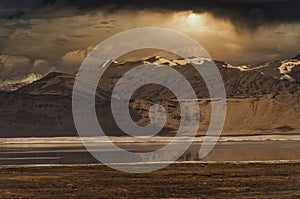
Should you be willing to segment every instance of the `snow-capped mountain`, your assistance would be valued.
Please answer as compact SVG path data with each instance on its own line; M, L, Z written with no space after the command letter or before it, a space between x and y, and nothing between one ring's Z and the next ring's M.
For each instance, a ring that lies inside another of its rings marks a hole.
M295 82L300 83L300 55L290 59L277 61L251 65L234 65L226 63L223 63L223 67L229 69L235 69L244 72L256 71L263 75L272 77L279 80L287 80L291 82ZM182 59L176 59L170 60L160 56L156 56L143 61L144 64L165 65L173 67L187 65L191 63L195 64L200 65L207 63L213 62L214 60L206 58L202 58L194 57Z
M232 69L237 69L237 70L245 72L250 71L257 71L261 73L262 74L270 76L274 78L274 79L285 80L292 82L300 83L300 55L297 56L291 59L269 62L264 63L255 65L244 65L236 66L229 64L225 64L224 67Z
M0 90L7 91L14 91L24 86L40 79L44 76L43 75L36 73L32 73L25 76L23 76L12 78L2 78L0 81Z
M227 93L229 96L244 95L253 95L261 93L275 93L285 88L289 89L295 86L283 82L300 83L300 56L290 59L253 65L234 65L206 58L193 57L177 59L168 59L160 56L156 56L144 60L138 61L122 62L112 61L109 63L115 67L107 70L110 71L108 76L104 78L107 81L101 83L108 88L116 82L116 77L121 77L124 71L128 70L135 66L142 64L153 64L158 66L162 65L166 65L173 67L181 72L196 85L202 87L202 81L198 78L192 80L195 72L188 66L192 63L197 65L208 64L214 61L218 67L223 78L225 85L227 85ZM57 73L51 73L43 78L43 75L33 73L26 76L14 78L5 78L0 81L0 90L9 91L19 90L20 92L32 94L50 94L71 93L75 76L56 72ZM205 90L205 85L203 85L203 89ZM255 85L252 90L251 86Z
M266 63L250 66L234 66L218 61L213 61L217 66L223 79L226 91L227 97L240 97L259 96L267 94L276 94L285 91L293 93L300 90L300 86L294 82L284 80L283 77L288 76L295 78L294 71L298 63L295 59L287 61L280 61L272 63ZM104 95L109 97L116 83L123 74L135 67L142 64L153 64L158 66L163 65L167 65L175 69L185 76L195 90L199 98L206 98L210 96L204 81L202 78L191 64L201 65L212 64L213 60L205 58L192 57L184 59L167 59L163 57L156 56L147 59L138 61L118 62L110 61L111 67L105 67L107 68L99 84L97 92L97 96L102 96ZM49 74L43 78L25 86L17 90L18 93L23 93L35 95L58 95L71 96L73 86L75 79L75 75L54 72ZM162 99L169 99L175 97L169 93L167 89L162 88L157 85L145 85L142 90L136 91L134 95L142 98L155 100ZM130 78L129 82L140 78ZM135 74L139 76L148 74ZM90 71L93 73L98 71Z

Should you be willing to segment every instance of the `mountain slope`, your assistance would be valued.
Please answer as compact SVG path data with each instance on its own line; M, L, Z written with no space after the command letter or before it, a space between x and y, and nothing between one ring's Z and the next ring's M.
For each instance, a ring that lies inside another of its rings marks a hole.
M31 95L16 93L6 93L0 92L0 99L2 102L0 105L0 137L42 137L65 136L77 136L72 114L71 98L66 96L46 95ZM300 115L300 99L298 95L286 93L283 93L276 96L270 95L266 95L262 97L238 98L231 98L227 100L227 114L225 124L222 135L265 134L279 134L290 133L297 134L300 130L300 125L299 121ZM172 101L165 100L156 102L144 100L132 100L130 104L131 114L138 125L144 126L149 123L149 114L148 109L150 104L159 103L166 107L168 114L166 125L160 135L169 136L173 136L178 128L180 121L180 113L178 105ZM104 131L107 135L114 136L125 135L116 125L112 116L110 108L110 103L97 102L96 107L98 119ZM210 119L210 99L200 99L201 118L198 135L205 135ZM94 134L88 134L91 136L97 136Z
M300 129L300 95L298 83L281 79L280 66L290 60L285 60L271 64L252 66L247 66L249 70L245 67L232 67L223 62L216 62L223 79L227 95L227 115L223 135L234 134L263 134L286 133L298 133ZM72 91L75 75L52 73L13 92L0 92L0 137L13 137L52 136L77 136L72 114ZM113 87L123 74L134 67L144 63L151 63L157 65L166 64L182 73L190 82L199 98L201 117L199 135L205 133L210 120L211 99L208 99L207 89L201 77L188 61L182 59L170 60L160 57L153 57L146 60L116 63L116 61L110 66L101 79L96 94L96 108L98 119L107 135L125 135L116 125L111 112L109 100ZM146 85L134 93L130 105L130 114L139 125L144 126L149 123L149 105L159 103L166 108L168 115L164 130L159 135L173 135L180 123L180 112L178 102L174 101L175 97L173 93L166 89L157 85ZM211 60L196 58L189 59L201 65L209 64ZM294 65L292 69L288 71L288 75L292 75L294 68L299 67ZM293 62L298 61L293 58Z
M17 90L17 92L22 93L37 95L68 95L72 92L74 81L75 76L73 75L63 73L53 72L44 77L39 80L25 86Z

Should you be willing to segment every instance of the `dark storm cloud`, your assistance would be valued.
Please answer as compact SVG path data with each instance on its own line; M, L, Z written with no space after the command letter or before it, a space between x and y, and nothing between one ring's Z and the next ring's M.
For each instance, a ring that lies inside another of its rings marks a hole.
M87 10L101 9L109 13L118 10L140 10L173 11L182 11L191 10L200 13L210 13L215 17L229 20L238 27L256 28L258 26L266 24L290 22L300 23L300 14L299 10L300 4L300 0L201 0L190 0L188 1L182 0L102 0L26 0L22 1L16 0L2 0L0 2L2 10L8 12L2 16L0 10L0 16L8 18L33 17L59 17L58 10L73 9L79 11L70 13L73 14L77 14L82 11ZM55 10L56 14L49 12L49 8ZM48 12L36 12L39 11L47 8ZM61 12L61 16L65 14L65 12ZM33 13L35 15L29 15ZM35 14L40 13L39 15Z

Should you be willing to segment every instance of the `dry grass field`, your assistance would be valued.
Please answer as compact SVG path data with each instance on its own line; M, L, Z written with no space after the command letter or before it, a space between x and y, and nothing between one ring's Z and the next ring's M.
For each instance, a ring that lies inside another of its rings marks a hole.
M105 198L300 198L300 164L195 164L179 164L173 164L164 169L155 172L143 174L135 174L125 173L114 170L102 165L88 166L57 166L27 167L2 167L0 170L0 198Z

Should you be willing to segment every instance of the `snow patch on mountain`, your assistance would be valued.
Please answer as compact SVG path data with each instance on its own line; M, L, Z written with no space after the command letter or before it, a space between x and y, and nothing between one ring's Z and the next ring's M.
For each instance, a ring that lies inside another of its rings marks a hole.
M280 68L278 68L281 74L286 74L291 72L293 68L299 65L300 65L300 61L298 60L285 60L287 61L283 61L279 67Z
M237 69L241 71L248 71L249 69L249 67L245 65L239 66L234 66L230 64L225 65L226 68L235 69Z
M36 73L32 73L25 76L23 76L12 78L5 78L0 81L0 90L9 91L13 91L18 89L24 86L40 79L44 76L43 75Z
M156 57L153 57L143 61L144 64L153 64L158 66L161 65L176 66L181 65L181 66L189 64L201 65L207 62L213 62L213 60L206 58L192 57L188 58L178 59L169 60L163 57L158 56L154 56Z
M254 66L244 65L236 66L229 64L225 65L226 68L237 69L241 71L248 71L260 69L264 68L269 66L269 63L264 63L266 64L257 65L259 66Z
M282 61L280 67L279 65L278 69L282 75L280 78L280 80L287 80L291 82L295 82L296 81L292 76L291 78L290 74L296 66L300 66L300 61L296 59L294 59L290 60Z
M144 64L149 64L158 65L156 66L163 65L174 66L178 65L174 62L165 58L158 56L154 56L156 57L153 57L143 61Z
M291 82L295 82L296 80L289 75L288 74L284 74L284 75L280 77L280 80L287 80Z

